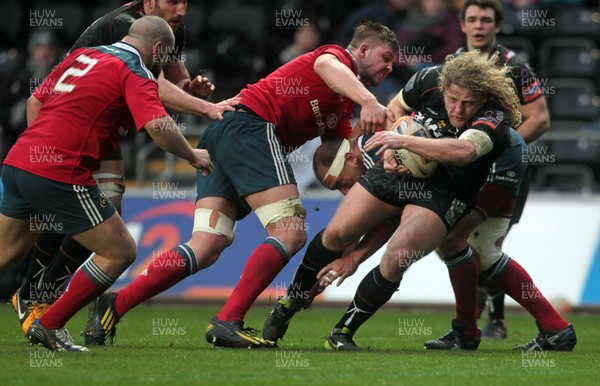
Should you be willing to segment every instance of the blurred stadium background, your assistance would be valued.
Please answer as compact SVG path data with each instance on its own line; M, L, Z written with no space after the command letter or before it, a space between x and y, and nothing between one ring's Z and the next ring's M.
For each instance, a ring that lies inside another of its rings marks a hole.
M551 298L584 308L600 305L600 99L600 16L599 3L594 1L539 1L505 1L505 22L499 41L526 57L535 69L549 105L552 127L530 150L533 172L532 189L521 223L512 230L505 244L505 251L525 266L545 294ZM408 10L419 5L419 1L396 0L392 1L336 0L302 1L297 0L205 1L189 0L185 22L187 33L186 65L192 76L202 70L218 88L210 100L216 101L235 95L245 84L254 82L294 55L298 47L293 45L297 27L315 27L311 35L319 43L348 44L350 23L362 14L384 10L380 20L400 33ZM89 2L85 1L0 0L0 125L2 155L25 127L25 100L42 81L45 74L68 49L84 29L100 16L122 4L118 1ZM163 153L143 134L130 136L123 145L128 180L123 216L139 245L137 262L117 281L116 287L125 285L138 275L154 256L188 239L192 225L195 175L190 167ZM215 265L167 291L163 296L173 298L224 299L238 280L247 256L264 237L264 231L252 214L236 226L236 240ZM394 301L413 304L450 305L454 300L445 267L435 256L429 256L411 269ZM308 214L306 223L309 239L326 225L341 197L338 193L321 190L311 173L312 151L319 144L311 143L290 155ZM411 42L420 54L410 66L401 66L376 95L385 105L391 93L397 92L416 69L435 63L425 44ZM375 256L340 288L329 288L320 301L346 301L352 297L360 278L378 262L380 256ZM205 119L173 113L186 137L195 145L203 129L209 122ZM263 295L263 299L272 299L283 294L303 253L300 252ZM3 275L2 297L13 294L7 287L19 280L19 271ZM449 2L451 13L461 8L461 1Z

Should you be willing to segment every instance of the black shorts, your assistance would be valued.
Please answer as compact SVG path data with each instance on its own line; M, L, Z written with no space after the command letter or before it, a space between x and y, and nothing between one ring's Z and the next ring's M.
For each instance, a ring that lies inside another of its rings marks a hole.
M425 208L430 210L440 217L449 232L467 213L473 209L475 203L467 203L450 195L448 192L433 185L425 179L417 179L412 177L396 175L386 173L381 163L368 170L366 174L358 181L367 191L380 200L388 204L402 208L410 204Z

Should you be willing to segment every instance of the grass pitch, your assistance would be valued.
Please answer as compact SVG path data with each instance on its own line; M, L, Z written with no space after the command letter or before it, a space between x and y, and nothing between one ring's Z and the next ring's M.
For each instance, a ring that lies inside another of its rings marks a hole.
M345 309L341 307L316 308L297 314L279 348L271 350L259 350L211 348L204 338L205 327L219 307L204 306L144 305L130 312L118 326L117 340L113 346L93 347L86 353L52 353L41 347L30 347L22 334L15 314L9 305L1 304L0 309L0 376L2 385L87 385L91 384L118 385L158 384L165 385L192 385L199 384L222 385L252 384L257 385L327 384L414 385L600 385L600 317L596 315L566 315L576 328L579 343L572 353L555 352L528 354L510 350L513 344L531 340L537 333L532 317L523 313L509 313L508 318L509 339L498 341L484 340L477 352L431 352L423 349L423 341L443 335L450 327L451 313L412 312L384 308L361 328L354 340L366 351L355 353L328 352L323 349L324 339ZM254 307L247 316L246 324L261 329L270 308ZM82 311L69 322L68 327L77 343L84 342L79 334L85 323L86 312Z

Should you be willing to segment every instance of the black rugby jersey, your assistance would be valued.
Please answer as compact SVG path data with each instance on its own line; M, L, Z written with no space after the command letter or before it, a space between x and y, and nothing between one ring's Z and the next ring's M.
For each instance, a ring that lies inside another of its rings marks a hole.
M69 52L81 47L90 47L104 45L109 45L117 42L127 35L132 23L144 15L143 1L139 0L135 0L124 5L106 14L98 19L83 32L71 48ZM180 61L183 50L185 46L185 26L182 20L177 29L173 30L175 38L175 46L171 56L173 61Z
M481 130L488 134L493 143L493 149L489 152L468 165L460 166L445 164L439 164L436 172L425 181L445 190L462 201L471 203L475 202L479 190L484 185L492 165L510 144L510 127L503 119L504 113L492 103L486 103L471 119L463 130L451 126L444 107L443 96L437 84L439 75L443 66L439 65L419 71L411 78L402 91L402 97L407 106L414 110L413 117L424 125L434 138L457 138L468 129Z

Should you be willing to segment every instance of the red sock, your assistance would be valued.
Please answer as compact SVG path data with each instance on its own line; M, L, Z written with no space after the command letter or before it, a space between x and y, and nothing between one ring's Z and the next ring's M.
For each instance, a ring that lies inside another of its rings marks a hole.
M477 306L478 265L472 254L471 249L468 248L458 254L447 259L446 262L448 269L451 282L455 296L456 304L456 318L465 328L465 334L472 337L477 337L480 335L476 320Z
M137 277L134 281L118 292L115 302L115 309L118 316L121 317L127 312L142 302L149 299L171 287L185 278L197 271L198 264L196 255L192 249L187 244L182 244L174 248L163 253L154 259L145 271Z
M44 315L40 319L41 325L48 329L55 329L64 327L67 321L76 313L97 297L114 283L115 279L111 278L98 267L92 260L88 260L74 274L66 290Z
M529 274L515 261L506 256L509 259L505 269L496 276L491 279L497 287L516 301L522 306L529 311L532 316L538 321L542 331L554 331L561 330L568 326L568 322L555 310L535 285Z
M217 316L221 321L243 321L245 315L250 307L256 299L267 287L275 278L284 266L284 258L286 262L288 254L278 240L271 238L267 238L264 243L258 246L248 259L240 279L226 303Z

